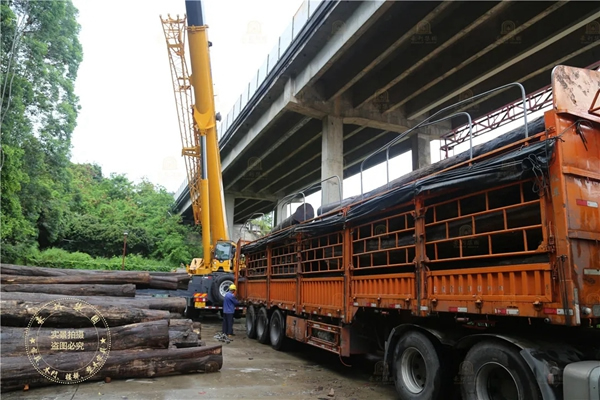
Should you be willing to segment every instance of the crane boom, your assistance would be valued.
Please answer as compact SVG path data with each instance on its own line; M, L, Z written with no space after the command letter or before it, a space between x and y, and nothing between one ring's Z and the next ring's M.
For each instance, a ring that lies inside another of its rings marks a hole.
M211 231L214 240L229 240L226 222L220 156L216 127L216 113L214 99L209 50L210 45L207 34L207 26L203 24L201 0L186 0L189 46L191 69L191 81L194 93L195 102L194 107L194 118L201 136L206 140L205 154L208 167L207 176L209 188L210 217Z
M191 274L205 275L215 272L231 272L235 246L229 239L226 221L220 157L216 127L216 116L209 53L210 44L207 35L207 26L203 24L202 6L199 0L186 0L186 10L189 16L182 18L160 17L166 39L182 143L182 154L185 159L191 201L195 223L202 225L203 258L193 258L188 270ZM188 40L191 74L186 61L185 44L186 32Z

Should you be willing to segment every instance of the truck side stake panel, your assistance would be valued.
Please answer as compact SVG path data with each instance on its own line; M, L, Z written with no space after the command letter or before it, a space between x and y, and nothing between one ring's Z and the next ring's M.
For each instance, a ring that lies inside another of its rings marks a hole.
M394 381L400 399L440 399L461 398L465 400L504 399L597 399L600 362L600 71L558 65L552 72L553 108L541 118L510 132L472 150L474 158L455 156L456 161L411 181L381 189L340 207L321 207L328 211L308 221L280 229L239 249L247 264L235 274L240 295L247 305L247 335L280 350L293 339L345 357L379 351L385 354L377 369L383 379Z

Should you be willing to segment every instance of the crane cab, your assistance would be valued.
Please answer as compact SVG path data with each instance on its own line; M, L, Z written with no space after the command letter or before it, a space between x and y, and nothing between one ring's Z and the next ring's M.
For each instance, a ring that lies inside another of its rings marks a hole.
M194 275L206 275L217 272L233 273L233 260L236 254L236 245L233 241L219 240L211 249L211 255L210 260L207 264L204 258L194 258L187 269L187 273Z

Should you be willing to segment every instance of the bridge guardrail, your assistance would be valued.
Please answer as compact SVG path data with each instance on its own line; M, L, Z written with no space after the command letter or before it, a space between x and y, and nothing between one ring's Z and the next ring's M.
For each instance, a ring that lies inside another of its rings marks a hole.
M292 19L291 23L287 27L279 37L277 42L267 56L265 60L245 89L240 95L230 110L218 124L217 129L219 141L223 137L229 128L233 123L272 70L276 64L308 21L318 7L324 0L304 0Z

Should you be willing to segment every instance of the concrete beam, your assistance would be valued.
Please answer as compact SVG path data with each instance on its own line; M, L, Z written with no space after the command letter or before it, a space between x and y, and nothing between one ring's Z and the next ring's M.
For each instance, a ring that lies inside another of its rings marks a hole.
M513 30L499 37L500 38L483 49L472 55L465 60L444 73L442 74L437 74L435 79L430 80L427 84L419 86L418 90L413 90L402 97L402 100L394 104L389 110L390 111L401 106L413 98L414 98L444 79L465 67L474 61L513 38L533 24L537 22L566 3L567 2L558 2L547 8L543 13L538 13L528 21L520 25Z
M487 12L477 18L473 22L450 37L446 40L442 40L442 44L430 51L423 57L422 57L385 84L380 87L369 96L356 104L356 108L362 108L374 101L377 97L381 95L415 72L422 66L429 62L436 57L442 52L456 43L475 29L511 5L510 1L502 1ZM443 31L438 36L443 36Z
M380 64L384 62L385 59L389 57L400 47L410 41L414 34L423 23L429 23L430 20L437 17L443 13L446 9L450 7L453 3L449 1L444 1L427 15L418 22L392 44L389 46L375 58L365 67L353 77L346 82L346 83L326 100L330 100L339 96L348 90L368 73Z
M292 97L293 95L292 81L288 81L285 86L284 90L278 98L274 100L267 111L263 113L259 119L250 129L246 134L241 137L239 141L227 154L222 160L222 171L226 171L231 166L233 162L244 154L248 150L250 146L258 137L263 132L274 124L281 116L287 112L286 106Z
M269 185L266 186L257 192L259 193L271 187L288 176L295 171L301 169L312 161L320 157L320 153L318 153L307 159L305 161L297 165L292 168L286 169L286 173L281 175L275 180L270 181ZM283 190L290 186L296 182L293 182L283 187L278 187L279 190ZM317 137L318 138L322 137L320 133Z
M518 54L517 56L503 62L492 69L472 80L453 91L442 96L438 96L436 100L414 110L409 117L415 117L421 115L451 99L455 98L465 91L497 74L515 64L529 57L554 43L600 17L600 11L599 11L570 25L569 27L557 32L553 35L540 43ZM538 15L517 28L509 34L517 33L522 31L521 27L529 27L568 2L559 2L548 8L544 13ZM485 54L485 50L496 44L496 42L471 57L467 60L456 67L456 70ZM442 75L438 78L436 83L453 73L454 69ZM502 39L506 40L507 34Z
M324 101L316 91L311 89L306 89L302 95L290 98L290 102L286 105L286 109L316 119L322 119L329 115L337 115L343 118L343 124L350 124L379 129L400 133L404 132L416 124L416 122L407 120L404 116L402 110L396 110L394 113L382 114L382 111L388 106L385 102L372 104L368 107L357 109L352 107L351 96L349 93L338 97L332 101Z
M303 168L314 160L320 156L320 154L316 154L311 157L307 159L305 159L302 163L286 169L287 173L282 176L280 176L277 180L271 181L269 185L259 191L259 193L275 184L288 176L293 173ZM348 139L363 130L364 130L364 127L359 127L347 135L346 135L345 139ZM282 194L279 198L283 198L286 189L296 183L293 182L283 187L278 187ZM380 135L377 135L371 139L365 141L364 144L367 144L374 140L387 132L385 132ZM316 140L320 138L322 134L320 134L311 139L309 143L306 143L303 147ZM313 169L306 173L309 175L317 172L319 169ZM283 161L277 165L272 168L274 169L284 162ZM301 149L296 150L299 152Z
M188 196L185 202L179 208L179 214L182 215L186 210L191 209L192 206L191 199L189 196L189 192L188 191Z
M278 197L274 194L270 193L262 193L259 195L256 193L248 191L227 191L224 195L233 197L237 199L249 199L258 200L273 201L277 201Z
M266 214L271 212L274 210L275 204L268 202L259 201L248 205L248 206L241 210L241 206L236 208L236 215L235 222L240 223L246 222L250 218L256 218L261 215L257 214L261 212Z
M364 1L346 21L336 21L333 23L338 25L334 34L329 41L325 43L321 50L297 77L296 82L297 93L301 92L307 86L312 85L347 51L352 48L353 44L392 6L391 2L379 0Z
M311 117L305 117L284 134L274 143L267 148L262 151L259 156L255 158L257 162L261 162L269 155L278 148L286 141L308 123L311 119ZM230 188L237 182L246 175L246 171L244 170L232 179L227 181L225 188L226 190Z
M550 71L557 65L565 63L572 65L569 61L600 45L600 41L594 41L570 53L540 67L530 73L525 75L515 76L509 79L505 79L504 85L508 82L520 82L525 86L526 94L530 92L525 84L529 80L546 72L548 73L545 82L549 82ZM456 109L456 111L463 110L473 109L478 105L484 103L493 98L497 98L500 93L505 91L509 91L512 99L507 102L498 103L500 107L512 101L521 99L521 95L515 87L500 91L494 92L487 96L483 96ZM485 86L479 93L481 93L503 84L493 83ZM492 108L483 107L485 109L494 110L498 107ZM533 90L537 90L545 85L543 85ZM599 57L593 57L596 61ZM539 58L532 61L533 62L538 61Z
M283 158L277 163L268 170L263 173L263 175L267 175L271 172L279 168L284 164L292 157L301 151L312 143L320 138L321 134L319 133L312 138L308 139L305 143L297 148L294 152L287 154L285 158ZM242 190L243 191L247 190L256 182L260 179L260 177L255 179L246 185ZM262 193L265 190L273 185L274 183L279 181L279 178L275 181L270 179L270 184L259 191L258 193ZM280 187L279 191L283 191ZM315 157L319 156L318 153Z
M299 170L303 169L314 160L320 156L318 154L308 159L307 159L302 163L289 170L285 175L285 176L277 180L278 181L282 179ZM375 141L388 133L388 131L383 131L364 140L363 145L365 146ZM347 162L344 166L344 170L356 164L361 162L366 156L361 158L357 161ZM354 148L344 153L344 157L360 149L358 148ZM316 173L320 169L311 169L310 171L306 171L306 175L310 175ZM296 182L292 182L280 188L285 190L294 185ZM355 134L361 130L357 130L352 133ZM344 179L342 174L341 178Z

